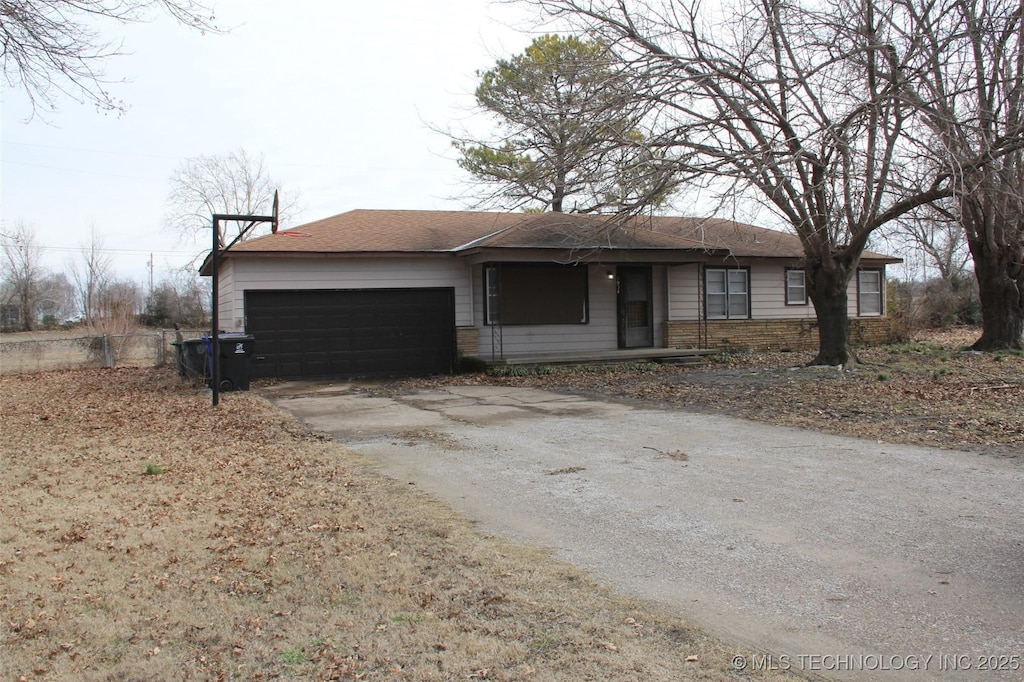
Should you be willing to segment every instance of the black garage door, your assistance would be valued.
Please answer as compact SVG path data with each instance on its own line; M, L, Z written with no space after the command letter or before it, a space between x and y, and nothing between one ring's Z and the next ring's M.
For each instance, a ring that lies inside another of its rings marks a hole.
M257 378L406 376L452 372L455 352L454 293L451 288L422 289L247 291L245 295L246 331L256 337L252 373Z

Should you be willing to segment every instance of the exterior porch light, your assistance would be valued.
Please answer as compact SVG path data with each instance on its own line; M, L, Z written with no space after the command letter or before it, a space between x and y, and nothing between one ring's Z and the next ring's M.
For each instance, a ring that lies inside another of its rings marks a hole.
M614 280L615 278L614 272L611 270L606 271L606 276L608 280Z

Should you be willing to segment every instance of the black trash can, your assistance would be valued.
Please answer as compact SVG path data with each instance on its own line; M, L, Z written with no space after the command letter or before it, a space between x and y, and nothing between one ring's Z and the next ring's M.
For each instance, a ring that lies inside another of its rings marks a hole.
M250 368L255 338L243 333L221 333L219 337L220 380L219 387L220 392L233 391L248 391L250 387Z
M191 379L206 379L209 375L209 368L206 338L199 339L189 339L172 343L176 350L176 363L179 376Z

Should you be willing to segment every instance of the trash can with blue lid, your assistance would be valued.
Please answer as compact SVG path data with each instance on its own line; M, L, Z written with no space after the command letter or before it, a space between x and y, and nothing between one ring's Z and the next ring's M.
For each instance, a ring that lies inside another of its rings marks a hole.
M233 391L248 391L250 387L250 368L255 340L253 336L243 333L220 333L219 338L219 353L220 377L219 388L220 392ZM212 355L212 341L211 337L206 337L207 343Z

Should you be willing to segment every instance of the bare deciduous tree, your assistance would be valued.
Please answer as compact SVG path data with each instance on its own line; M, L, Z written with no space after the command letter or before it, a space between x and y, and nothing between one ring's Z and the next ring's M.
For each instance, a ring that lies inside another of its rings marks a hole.
M147 296L144 318L146 325L166 327L177 325L184 327L200 327L208 321L208 313L209 287L202 284L196 271L191 268L184 268L168 273Z
M95 335L124 336L129 335L137 329L144 299L142 288L138 283L131 280L114 280L107 281L97 297L95 314L87 326L88 330ZM119 353L122 347L118 347Z
M967 264L972 260L967 246L966 235L953 199L947 199L925 207L899 220L896 230L900 236L922 251L927 260L938 272L941 280L950 281L964 276Z
M944 166L955 180L957 216L964 229L974 265L982 311L983 335L974 345L975 349L1021 348L1024 325L1024 5L1018 0L938 0L929 4L904 0L904 13L928 41L918 81L921 109L937 143L928 148L935 163Z
M123 24L147 21L161 10L182 24L203 31L221 32L214 22L213 12L208 6L196 0L4 0L0 5L0 40L4 78L9 86L21 89L28 97L34 112L55 110L58 97L64 95L83 102L91 102L103 111L124 111L125 105L106 90L110 83L104 75L106 61L123 53L121 42L104 38L96 27L103 20Z
M254 157L241 148L226 154L194 157L186 160L173 173L170 180L171 187L166 204L166 227L185 235L197 236L210 233L212 214L247 215L267 215L271 213L274 194L280 184L269 175L263 156ZM297 201L293 195L281 197L279 212L281 224L287 224L298 212ZM239 223L222 222L220 240L224 245L236 236L243 226ZM260 234L254 230L247 238Z
M855 358L850 347L847 291L869 237L876 229L920 206L952 194L949 180L900 161L915 152L915 141L905 135L915 112L906 95L909 86L907 69L917 45L902 29L900 9L891 1L836 0L823 7L761 0L732 4L703 14L698 3L632 0L533 0L550 13L595 32L633 63L633 72L644 81L642 95L661 103L665 130L655 143L679 150L681 168L695 180L762 202L789 224L803 244L807 290L816 311L820 343L815 363L844 364Z
M40 302L42 280L49 274L42 264L42 249L32 228L24 223L18 223L11 231L2 233L3 264L2 277L9 300L4 302L17 306L22 328L26 331L31 331L36 328Z
M77 294L79 308L87 325L93 324L100 311L100 296L113 275L112 266L113 258L104 252L102 237L96 233L95 225L90 230L90 241L82 245L78 258L69 260L67 266Z
M39 303L37 311L44 325L58 325L73 315L77 306L74 288L64 272L50 272L42 278L39 288Z

